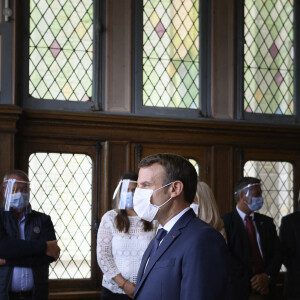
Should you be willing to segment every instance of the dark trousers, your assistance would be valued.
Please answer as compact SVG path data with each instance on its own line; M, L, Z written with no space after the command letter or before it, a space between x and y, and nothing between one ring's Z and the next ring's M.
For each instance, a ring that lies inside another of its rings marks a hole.
M102 287L101 294L101 300L126 300L133 299L131 298L125 294L112 293L112 292L104 287Z

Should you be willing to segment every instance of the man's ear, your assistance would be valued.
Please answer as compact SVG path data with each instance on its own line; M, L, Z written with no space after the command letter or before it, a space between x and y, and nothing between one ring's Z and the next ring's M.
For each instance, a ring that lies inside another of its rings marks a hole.
M177 197L183 193L183 183L181 181L177 180L173 182L171 186L172 188L171 192L171 196L172 198Z
M245 193L241 192L239 194L239 201L237 202L240 202L242 200L246 200L248 199L244 199L247 197Z

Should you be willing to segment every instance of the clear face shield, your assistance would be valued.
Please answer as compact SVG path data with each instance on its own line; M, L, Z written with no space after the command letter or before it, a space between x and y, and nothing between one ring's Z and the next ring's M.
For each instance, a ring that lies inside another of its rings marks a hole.
M3 182L3 188L4 198L3 207L5 211L8 211L13 210L19 213L22 212L29 212L30 208L29 200L30 190L30 183L26 181L21 181L14 179L9 179Z
M133 209L133 196L135 189L137 185L137 181L135 181L128 179L122 179L115 190L113 197L113 200L117 200L117 208L123 210L127 208L129 209Z
M263 205L264 201L262 196L261 183L256 183L254 184L250 184L245 187L237 192L238 193L242 191L245 195L247 200L245 202L251 211L258 211Z

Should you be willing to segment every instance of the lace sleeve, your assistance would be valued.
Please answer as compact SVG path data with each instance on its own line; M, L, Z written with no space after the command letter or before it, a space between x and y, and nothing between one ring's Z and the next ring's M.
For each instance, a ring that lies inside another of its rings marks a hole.
M120 272L117 267L113 258L112 252L112 248L113 226L114 226L113 221L113 217L107 213L102 217L97 236L97 258L98 264L102 271L108 279L115 277Z

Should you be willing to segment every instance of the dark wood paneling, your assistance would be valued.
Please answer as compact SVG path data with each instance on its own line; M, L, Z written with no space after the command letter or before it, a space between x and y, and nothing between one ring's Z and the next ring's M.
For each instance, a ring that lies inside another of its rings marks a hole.
M21 118L19 128L21 132L22 136L41 139L56 139L73 140L82 143L87 143L98 140L121 141L128 141L138 143L144 143L151 142L161 144L198 145L212 145L219 144L237 147L249 147L250 144L254 148L269 149L295 149L300 150L300 127L291 125L283 124L269 125L245 122L231 122L207 120L192 120L170 119L143 117L135 117L123 115L115 115L102 113L86 114L81 114L61 112L31 111L25 111Z
M212 173L212 189L214 193L221 215L231 210L234 204L233 197L233 174L234 170L233 161L233 151L232 147L220 146L212 146L212 161L211 165Z
M112 179L107 181L107 185L109 189L107 199L104 199L108 205L108 209L112 209L112 197L115 189L124 173L131 171L129 167L130 163L129 157L130 149L130 144L127 142L109 142L109 146L107 148L108 156L107 154L108 174L108 178Z
M18 120L21 113L21 109L14 105L0 105L0 178L2 179L5 173L7 172L15 166L15 149L14 145L15 141L15 135L17 131L16 125Z
M146 155L162 152L171 152L187 157L196 159L201 165L201 179L207 182L213 190L222 215L234 207L233 190L233 185L240 176L244 161L248 159L288 160L293 162L295 169L296 190L299 189L300 151L300 126L284 125L269 125L240 122L232 122L200 120L186 120L140 117L133 117L125 115L116 115L101 113L76 113L36 111L27 110L20 115L20 119L17 123L19 115L15 113L5 115L9 125L2 121L2 128L0 115L0 136L4 137L4 142L0 147L0 158L2 163L7 159L11 160L8 165L14 164L27 172L29 154L40 151L55 152L85 153L92 157L94 166L93 197L97 200L94 208L95 214L95 223L99 224L101 216L111 208L111 200L113 192L122 174L129 170L137 170L139 160ZM101 284L100 272L98 267L95 263L95 241L92 248L94 262L93 275L93 280L63 281L50 281L51 299L71 299L75 290L83 292L75 294L78 299L94 299ZM17 145L13 146L16 133Z

